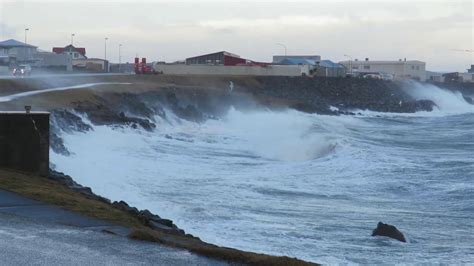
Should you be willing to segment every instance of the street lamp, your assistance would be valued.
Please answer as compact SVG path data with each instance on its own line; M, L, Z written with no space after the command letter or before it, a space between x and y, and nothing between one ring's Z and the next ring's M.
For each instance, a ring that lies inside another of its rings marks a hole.
M107 60L107 43L108 37L105 37L104 40L104 59Z
M119 73L121 69L121 50L122 44L119 44L119 59L118 57L119 65Z
M25 40L25 45L27 42L27 33L29 30L29 28L25 28L24 30Z
M287 49L286 45L285 45L281 43L277 43L275 44L283 47L285 52L285 56L287 56Z
M344 56L350 58L349 65L350 69L350 73L351 75L353 70L352 67L352 60L353 60L351 56L349 55L344 54Z
M73 32L71 35L71 45L73 45L73 42L75 34Z

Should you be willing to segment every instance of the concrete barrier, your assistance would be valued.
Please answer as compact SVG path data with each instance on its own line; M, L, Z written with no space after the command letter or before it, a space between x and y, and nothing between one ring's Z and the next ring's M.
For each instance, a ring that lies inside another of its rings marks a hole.
M280 65L258 66L233 66L211 65L196 65L174 64L157 64L153 66L157 72L165 74L176 75L205 75L248 76L296 76L309 75L309 66L305 65Z
M29 113L23 112L0 112L0 167L10 168L42 175L48 175L49 169L49 112L33 112Z

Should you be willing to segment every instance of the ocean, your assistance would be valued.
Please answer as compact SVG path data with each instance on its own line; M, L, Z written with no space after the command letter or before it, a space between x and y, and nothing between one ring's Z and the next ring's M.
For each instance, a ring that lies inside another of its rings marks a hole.
M250 251L289 256L320 263L331 264L444 263L455 264L474 263L474 106L466 102L461 94L443 90L431 85L415 85L410 94L417 99L430 99L438 105L435 111L410 114L381 113L357 110L355 116L332 116L303 113L291 109L276 111L263 108L242 110L232 107L218 118L199 123L182 120L168 110L165 118L156 116L157 128L152 132L123 127L93 126L94 130L84 133L62 134L65 144L73 155L65 156L51 152L52 162L58 170L70 175L80 184L91 187L95 193L113 200L123 200L141 209L147 209L173 221L181 228L207 242ZM404 243L384 237L372 237L371 233L379 221L395 225L409 241Z

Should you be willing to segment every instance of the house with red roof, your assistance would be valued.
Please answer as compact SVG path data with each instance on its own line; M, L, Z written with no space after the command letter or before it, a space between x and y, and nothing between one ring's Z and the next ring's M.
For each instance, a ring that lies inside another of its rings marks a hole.
M84 48L75 47L71 44L64 47L53 47L52 51L57 54L66 54L70 56L73 60L78 59L87 59L86 53L86 49Z

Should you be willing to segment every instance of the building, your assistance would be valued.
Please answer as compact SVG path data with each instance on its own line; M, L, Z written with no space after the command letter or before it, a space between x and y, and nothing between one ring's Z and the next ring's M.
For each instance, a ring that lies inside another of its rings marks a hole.
M436 72L430 71L426 71L426 79L427 81L436 82L444 82L444 80L443 73Z
M279 64L286 59L293 60L307 60L314 61L318 62L321 61L321 56L317 55L275 55L274 54L272 63L275 64Z
M471 65L470 69L467 69L467 73L474 73L474 65Z
M388 74L393 75L393 78L398 80L403 79L413 79L421 81L426 81L426 63L421 61L415 60L408 60L388 61L372 61L367 58L363 61L356 60L352 61L344 61L338 62L347 68L349 72L354 73L375 73Z
M317 63L317 65L315 73L316 76L333 77L345 77L347 71L345 67L341 64L336 63L330 60L321 60L321 61Z
M192 57L185 59L185 64L190 65L222 65L227 66L248 65L268 65L268 63L257 62L247 59L242 58L238 55L224 51L213 53Z
M36 57L37 61L34 66L43 70L56 71L72 71L73 69L72 62L72 58L67 54L58 54L50 52L38 50Z
M303 58L297 58L285 58L279 61L274 65L305 65L309 66L310 70L310 74L314 76L331 77L344 77L346 74L346 69L342 64L335 63L330 60L319 60ZM316 57L320 58L319 56Z
M318 60L299 58L286 58L284 59L277 62L279 63L274 63L272 64L279 65L305 65L316 66L319 62Z
M52 52L58 54L65 54L69 55L72 59L86 59L86 50L85 48L81 48L75 47L71 44L72 45L68 45L65 47L53 47Z
M88 72L108 72L109 70L109 61L107 60L102 59L98 58L88 58L84 59L74 59L72 60L73 68L74 70Z
M461 77L463 82L467 82L472 83L474 82L474 72L467 72L465 73L460 73L460 77Z
M37 47L32 45L17 41L18 40L11 39L4 41L0 42L0 54L1 64L8 66L13 66L19 64L29 64L37 62L35 58L37 51Z

